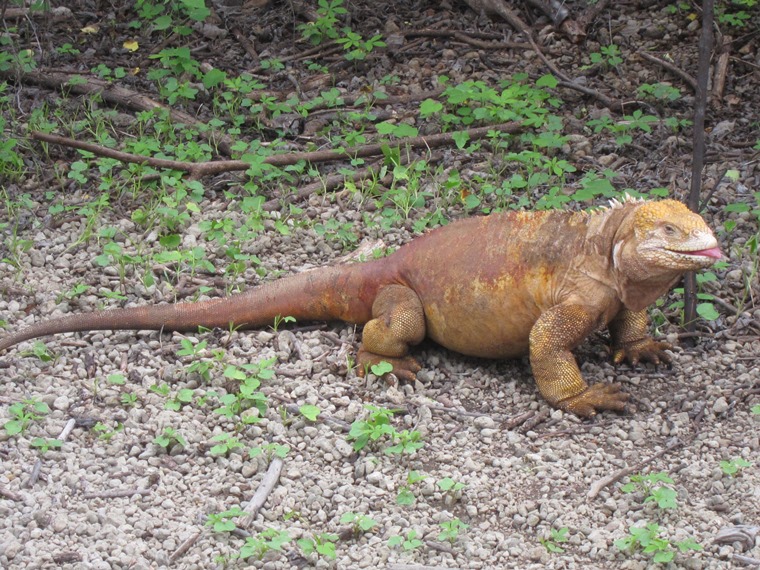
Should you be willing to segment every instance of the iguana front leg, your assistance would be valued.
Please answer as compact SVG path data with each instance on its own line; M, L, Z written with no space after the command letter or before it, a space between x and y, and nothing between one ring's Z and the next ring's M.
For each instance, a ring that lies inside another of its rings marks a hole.
M648 319L646 310L634 312L623 308L608 325L613 345L613 361L615 365L627 360L633 367L641 361L650 362L656 365L662 362L670 364L672 360L671 356L663 351L673 348L669 343L652 339L648 333Z
M571 351L581 343L595 328L595 318L578 305L556 305L541 315L532 328L529 339L530 343L530 364L540 393L551 405L584 417L594 416L597 410L609 409L622 411L629 396L621 391L619 385L609 384L596 384L590 387L584 381Z
M418 344L424 339L426 332L425 318L422 304L416 293L410 288L400 285L390 285L381 289L373 303L372 310L373 319L366 323L363 330L362 342L357 358L359 365L359 375L363 377L368 367L383 361L390 363L393 367L393 373L403 381L413 381L421 367L417 361L408 355L409 347Z

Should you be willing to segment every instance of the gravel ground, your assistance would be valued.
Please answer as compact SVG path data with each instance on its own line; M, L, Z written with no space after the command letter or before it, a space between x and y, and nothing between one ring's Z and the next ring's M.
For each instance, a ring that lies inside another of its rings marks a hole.
M705 549L678 554L668 567L697 569L743 567L740 557L760 558L760 417L749 410L760 402L760 339L752 323L759 323L757 259L746 243L759 233L757 219L746 213L725 213L723 206L749 196L760 178L756 153L729 144L756 136L758 71L731 75L729 91L736 101L710 113L711 140L706 179L715 185L725 169L737 170L737 180L722 181L706 213L730 262L707 289L724 301L719 319L700 325L703 334L695 346L679 339L680 328L666 322L659 331L678 344L672 369L611 367L603 337L593 337L576 352L588 382L621 382L632 399L627 414L603 413L592 423L550 408L535 390L527 361L492 362L457 356L431 344L418 351L424 367L415 385L398 385L373 377L359 379L346 363L358 344L360 330L339 324L232 333L221 331L195 335L119 332L62 335L45 342L54 358L48 362L29 356L30 342L0 356L0 425L12 418L12 403L35 397L52 410L18 437L0 429L0 568L202 568L252 566L257 568L522 569L653 568L651 555L620 551L614 544L633 527L656 521L670 542L693 539ZM30 194L29 213L18 227L19 237L33 242L16 267L0 260L0 316L12 330L43 318L103 306L102 291L122 291L128 305L220 296L228 286L248 287L262 280L252 267L232 283L201 273L178 282L170 276L147 288L130 269L122 280L117 270L93 263L102 250L96 239L80 244L85 220L76 215L52 222L41 181L31 176L23 185L7 187L11 194ZM544 38L544 46L567 73L577 76L583 55L614 39L625 49L620 71L588 71L588 82L627 95L640 80L662 80L663 72L635 59L635 38L644 37L651 49L668 46L675 61L694 74L697 31L656 3L606 14L580 49L557 34ZM643 138L626 154L595 134L576 126L578 107L594 103L562 91L569 143L561 154L578 164L615 165L622 188L668 186L678 198L688 189L689 133L676 136L662 128ZM389 72L399 74L408 93L430 88L430 78L445 70L454 82L469 77L492 81L508 64L540 76L540 61L523 52L484 55L464 44L429 40L402 56L378 58L373 68L340 84L346 93ZM195 359L177 354L184 339L209 342L202 355L210 363L213 349L223 349L225 364L243 365L273 358L274 376L261 382L270 407L258 423L243 427L212 411L232 386L217 367L208 382L185 369ZM268 278L337 262L350 251L291 220L291 235L283 236L270 221L244 251L259 258ZM353 27L365 32L442 27L505 33L509 26L472 14L465 7L424 3L393 9L382 23L364 2L352 3ZM221 457L210 453L216 435L236 432L245 449L272 443L290 446L278 482L256 517L236 534L218 533L203 525L208 515L248 504L272 462L266 455L251 459L238 450ZM394 456L370 448L356 454L347 438L348 425L366 415L366 404L399 410L392 425L420 431L425 445L414 455ZM343 194L337 202L315 195L302 204L306 219L349 221L363 242L395 247L413 238L411 227L382 231L362 226L364 205ZM623 493L626 474L603 486L600 482L628 467L635 473L668 472L678 506L662 510L641 491ZM120 228L126 243L157 250L157 234L145 233L130 220L138 201L104 210L100 224ZM236 560L246 534L272 529L286 530L293 541L257 559ZM183 248L203 243L199 223L235 209L210 183L200 213L183 232ZM335 560L302 551L295 539L338 533ZM467 156L444 152L443 164L474 176L488 159L483 150ZM252 30L289 21L294 16L277 5L264 14L245 13ZM167 399L150 388L166 383L172 395L192 389L193 402L176 411L164 409ZM366 514L378 523L368 533L355 534L339 519L347 512ZM77 421L60 449L42 453L30 445L34 438L57 438L72 419ZM413 532L422 543L415 549L390 548L388 538ZM457 518L467 525L452 542L440 538L441 524ZM414 504L396 504L412 470L427 477L411 486ZM187 441L165 449L152 441L170 427ZM730 476L721 469L720 461L740 458L753 464ZM265 48L287 55L288 35L277 31ZM313 423L291 410L306 403L320 407L321 416ZM567 540L556 553L541 543L565 527ZM60 295L81 281L92 288L72 301ZM94 189L71 186L68 200L75 205ZM446 492L436 483L447 477L465 485ZM222 268L224 252L209 246L211 262ZM98 421L114 432L108 439L91 428ZM674 110L688 111L692 98L685 94ZM124 385L107 381L113 374L124 376ZM545 30L540 19L530 21L535 30ZM228 58L240 57L233 42ZM739 57L757 60L754 50ZM737 316L727 306L742 307Z

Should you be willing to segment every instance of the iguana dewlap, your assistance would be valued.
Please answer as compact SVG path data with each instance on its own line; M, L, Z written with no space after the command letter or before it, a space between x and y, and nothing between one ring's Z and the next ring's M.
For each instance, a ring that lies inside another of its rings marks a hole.
M198 327L249 328L270 325L277 316L292 316L299 320L341 320L365 325L358 360L361 374L368 366L384 360L392 364L396 375L409 381L421 367L407 353L427 336L447 348L468 355L492 358L510 358L529 353L532 370L542 396L552 405L588 417L603 409L623 410L627 397L615 384L587 386L571 353L592 331L608 326L612 338L615 362L669 361L666 343L654 341L647 334L646 307L672 287L684 272L711 266L721 255L715 236L700 217L675 200L647 202L628 200L594 212L505 212L458 221L420 236L388 257L365 263L327 267L269 282L229 298L199 302L136 307L72 315L36 324L0 340L0 351L28 339L61 332L126 329L195 331Z

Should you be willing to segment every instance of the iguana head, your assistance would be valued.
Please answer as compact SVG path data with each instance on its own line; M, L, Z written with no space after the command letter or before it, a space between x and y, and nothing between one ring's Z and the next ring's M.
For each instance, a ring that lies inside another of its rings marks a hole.
M644 309L668 290L685 272L709 267L722 257L716 238L703 219L678 201L670 200L647 202L630 199L621 203L616 201L607 213L617 212L621 217L613 239L612 273L618 295L628 309L636 311Z
M633 228L636 254L641 257L641 261L653 270L660 269L667 271L683 272L705 268L711 266L722 257L716 238L701 216L691 212L683 203L673 200L665 200L653 202L644 202L634 211Z

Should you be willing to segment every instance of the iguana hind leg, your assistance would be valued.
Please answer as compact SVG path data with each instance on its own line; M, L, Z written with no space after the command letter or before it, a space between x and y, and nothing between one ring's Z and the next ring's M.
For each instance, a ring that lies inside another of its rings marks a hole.
M578 305L557 305L541 315L530 332L530 359L532 371L541 394L551 405L583 417L593 417L598 410L608 409L622 411L629 396L621 391L618 385L598 384L589 387L583 379L577 364L571 352L594 328L594 318Z
M383 361L390 363L393 367L393 373L403 381L413 381L421 367L414 358L408 356L410 346L416 345L424 339L426 331L424 311L420 299L412 289L401 285L389 285L380 290L373 304L372 311L373 318L364 326L361 346L357 358L359 366L359 375L363 376L367 368Z

